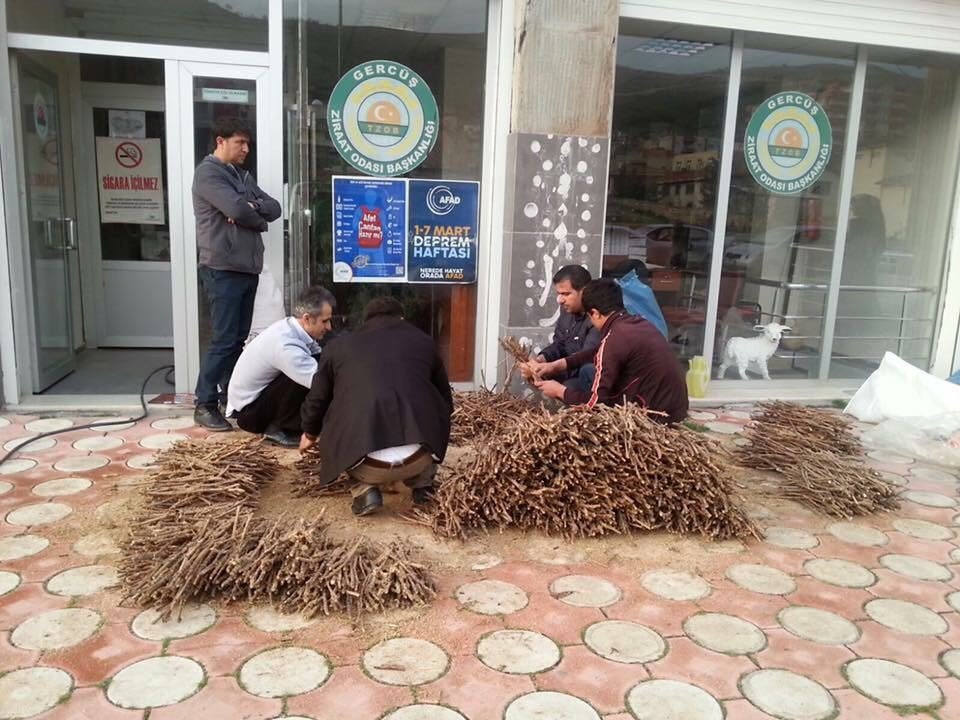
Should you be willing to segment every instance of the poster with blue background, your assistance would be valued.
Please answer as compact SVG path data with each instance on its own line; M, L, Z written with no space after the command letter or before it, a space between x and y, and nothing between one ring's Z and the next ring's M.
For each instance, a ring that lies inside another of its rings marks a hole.
M479 212L479 182L410 179L409 183L408 260L408 281L412 283L476 283Z
M405 180L334 176L332 180L333 208L333 282L406 282L406 271L407 186Z

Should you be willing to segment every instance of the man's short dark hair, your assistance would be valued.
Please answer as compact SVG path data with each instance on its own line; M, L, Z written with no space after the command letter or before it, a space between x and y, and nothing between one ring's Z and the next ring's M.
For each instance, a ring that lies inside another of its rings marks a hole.
M574 290L580 290L586 286L591 280L591 275L587 269L580 265L568 265L560 268L553 277L552 281L554 285L564 281L569 281Z
M392 296L381 296L374 298L367 303L364 312L364 321L380 316L386 316L403 317L403 308L399 300Z
M240 135L245 136L252 141L253 135L249 126L242 120L238 117L224 117L216 120L213 125L212 131L212 135L214 142L218 136L227 139L236 135Z
M605 316L624 309L622 289L615 280L608 278L600 278L591 281L584 287L581 298L584 311L588 313L592 310L596 310L600 315Z
M336 300L333 294L328 290L321 286L310 286L301 292L293 306L293 317L300 317L305 314L309 315L312 317L321 314L324 304L329 304L332 311L336 306Z

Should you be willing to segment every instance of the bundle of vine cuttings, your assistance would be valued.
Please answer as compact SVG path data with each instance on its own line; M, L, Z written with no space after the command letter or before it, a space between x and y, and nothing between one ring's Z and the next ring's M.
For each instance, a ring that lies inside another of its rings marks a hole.
M452 417L451 442L456 445L479 443L490 437L500 434L502 429L521 417L536 410L537 406L506 391L494 391L484 388L475 391L453 392L454 408Z

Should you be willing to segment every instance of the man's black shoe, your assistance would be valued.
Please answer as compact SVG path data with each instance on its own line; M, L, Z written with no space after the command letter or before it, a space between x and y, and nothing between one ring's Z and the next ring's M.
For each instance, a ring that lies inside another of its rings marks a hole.
M436 486L430 486L428 487L416 488L412 490L413 502L417 505L425 505L430 503L435 499L436 491Z
M379 489L375 488L371 488L362 495L353 499L352 504L352 511L354 515L363 516L377 512L383 505L382 495Z
M199 405L195 408L194 417L194 421L199 425L211 431L218 432L233 430L233 426L226 420L216 405L211 406L205 405Z
M289 433L275 426L272 425L267 427L263 434L264 438L280 446L290 448L295 448L299 447L300 436Z

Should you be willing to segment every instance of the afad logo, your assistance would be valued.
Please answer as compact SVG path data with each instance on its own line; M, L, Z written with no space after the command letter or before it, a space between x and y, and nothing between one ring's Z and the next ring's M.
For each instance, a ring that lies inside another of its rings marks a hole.
M461 202L461 198L453 193L451 189L444 185L438 185L429 190L426 197L426 203L430 211L436 215L446 215L455 209Z
M748 123L744 139L744 155L749 171L758 184L775 194L790 195L801 193L819 180L829 163L832 149L832 130L826 111L809 95L797 92L782 92L768 98L756 109Z
M373 176L390 177L405 174L421 164L433 149L438 133L438 110L435 98L424 80L407 66L392 61L376 60L356 66L340 79L331 94L327 109L328 131L339 154L355 169Z

